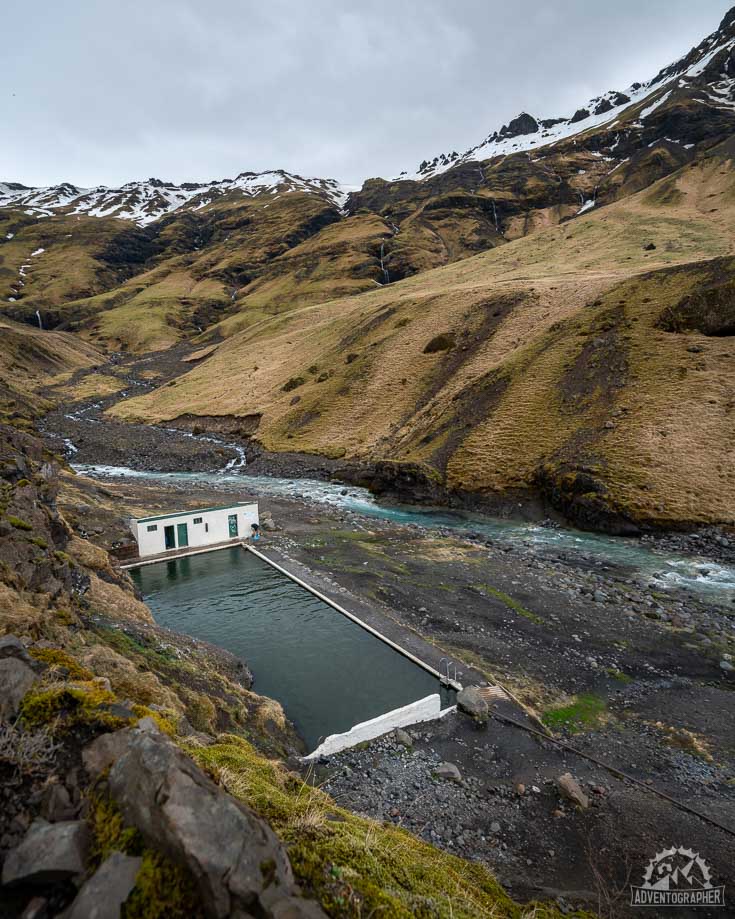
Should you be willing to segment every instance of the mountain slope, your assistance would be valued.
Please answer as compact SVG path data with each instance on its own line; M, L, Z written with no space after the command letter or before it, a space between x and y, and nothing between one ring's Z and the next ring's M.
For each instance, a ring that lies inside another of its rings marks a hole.
M641 130L655 110L663 108L659 115L676 110L677 104L689 100L724 110L735 110L735 9L731 9L724 17L719 27L686 55L666 67L645 83L635 82L623 92L612 90L592 99L568 118L536 118L524 112L463 154L441 154L430 161L424 160L413 176L403 171L398 179L424 179L436 176L454 167L472 161L486 161L497 157L557 144L574 137L581 139L592 129L617 127L620 140L625 131ZM688 126L680 123L673 135L686 133ZM670 142L687 144L684 136L672 136Z
M256 439L267 449L315 452L367 464L376 484L395 488L408 470L415 490L500 505L541 500L586 525L619 529L629 522L670 524L735 519L735 481L727 457L735 442L732 332L735 176L732 147L725 146L645 190L566 225L547 229L492 251L369 293L303 309L256 325L224 342L206 361L172 385L117 406L116 416L155 422L187 414L261 417Z
M132 183L117 189L80 190L68 185L36 190L10 184L0 187L0 296L6 316L35 324L38 309L46 326L73 329L106 347L141 351L164 348L179 340L203 334L203 342L215 341L268 317L317 302L369 290L497 246L625 198L698 158L731 135L735 125L735 13L729 12L718 29L684 57L645 83L596 98L567 119L538 119L524 113L461 156L440 157L423 165L411 181L406 174L395 181L371 179L353 193L329 179L306 179L282 171L242 174L235 179L178 186L156 180Z
M0 423L8 423L25 426L30 418L42 414L51 404L37 393L40 388L65 379L78 370L92 368L105 361L104 355L94 347L73 335L64 333L47 333L5 320L0 320Z

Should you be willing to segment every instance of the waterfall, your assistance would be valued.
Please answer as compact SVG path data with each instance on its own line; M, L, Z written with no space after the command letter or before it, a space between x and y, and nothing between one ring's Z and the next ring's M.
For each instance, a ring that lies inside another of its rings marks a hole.
M496 208L495 200L491 198L492 202L492 206L494 222L496 232L500 233Z
M388 271L384 263L384 242L381 242L380 253L380 265L383 276L383 283L386 284L390 283L390 276Z
M39 329L43 331L43 326L42 322L41 315L38 309L35 312L36 317L37 317Z

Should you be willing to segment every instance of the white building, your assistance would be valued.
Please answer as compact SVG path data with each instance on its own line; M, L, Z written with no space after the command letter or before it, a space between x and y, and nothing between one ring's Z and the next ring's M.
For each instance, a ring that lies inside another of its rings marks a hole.
M251 534L251 524L259 524L258 503L238 502L234 504L135 519L131 521L131 527L137 540L140 558L188 547L194 548L248 538Z

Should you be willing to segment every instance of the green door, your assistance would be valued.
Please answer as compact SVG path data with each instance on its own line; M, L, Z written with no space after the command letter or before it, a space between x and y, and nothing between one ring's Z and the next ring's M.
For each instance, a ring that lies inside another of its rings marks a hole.
M228 515L229 537L233 538L238 536L238 525L237 515Z
M178 542L179 548L188 547L188 528L186 523L178 523L177 526L177 532Z
M164 532L165 534L165 549L168 551L176 548L175 535L175 530L173 525L165 526Z

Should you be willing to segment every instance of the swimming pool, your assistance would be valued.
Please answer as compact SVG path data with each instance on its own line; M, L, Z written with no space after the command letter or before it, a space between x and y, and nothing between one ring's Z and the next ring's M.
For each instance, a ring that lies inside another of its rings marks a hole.
M451 703L450 694L431 673L421 667L238 545L233 547L138 567L130 572L159 624L220 646L244 660L254 674L254 691L278 700L311 751L328 735L344 732L359 723L441 691L443 706Z

